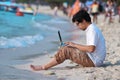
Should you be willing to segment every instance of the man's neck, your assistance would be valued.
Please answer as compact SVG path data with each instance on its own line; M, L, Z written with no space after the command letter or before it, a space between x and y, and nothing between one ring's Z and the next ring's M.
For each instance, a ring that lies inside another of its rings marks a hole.
M89 26L89 25L93 24L91 22L87 22L86 25L86 30Z

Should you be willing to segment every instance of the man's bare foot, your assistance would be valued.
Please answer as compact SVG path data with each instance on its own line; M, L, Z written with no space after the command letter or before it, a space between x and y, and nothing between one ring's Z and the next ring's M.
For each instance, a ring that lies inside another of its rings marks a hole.
M31 68L35 71L45 70L44 66L38 66L30 65Z

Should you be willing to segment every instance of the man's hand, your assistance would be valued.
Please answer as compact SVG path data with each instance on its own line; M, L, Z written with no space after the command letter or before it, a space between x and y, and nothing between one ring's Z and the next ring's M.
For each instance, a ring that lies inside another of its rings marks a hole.
M65 42L66 45L70 47L75 47L75 43L71 42Z

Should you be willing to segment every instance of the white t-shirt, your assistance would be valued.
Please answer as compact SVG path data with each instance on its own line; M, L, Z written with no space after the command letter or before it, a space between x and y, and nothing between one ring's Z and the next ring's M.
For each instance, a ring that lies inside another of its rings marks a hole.
M94 45L96 47L94 52L91 53L87 52L88 55L95 65L96 66L101 66L102 65L104 60L105 60L106 55L106 51L105 40L101 32L98 27L94 24L90 24L86 30L85 29L86 33L86 41L87 43L85 44L90 45Z

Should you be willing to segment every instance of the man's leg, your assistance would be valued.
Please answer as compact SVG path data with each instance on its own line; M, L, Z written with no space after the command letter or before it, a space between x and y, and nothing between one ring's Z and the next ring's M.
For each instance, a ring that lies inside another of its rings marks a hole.
M55 57L50 60L51 61L46 64L42 65L35 65L37 66L33 65L30 65L31 68L36 71L43 70L45 70L54 66L56 66L56 65L61 63L65 61L65 59L67 59L66 55L64 55L68 53L68 50L70 52L67 47L63 47L60 49L59 50L55 56Z
M67 59L69 59L74 62L83 66L84 67L95 67L94 63L92 61L87 54L87 53L81 51L76 48L72 47L69 47L67 46L63 48L64 49L59 50L59 52L55 55L57 63L59 64L66 60Z
M55 57L51 59L49 63L48 61L48 63L44 65L40 65L36 66L34 65L30 65L31 68L36 71L43 70L45 70L52 67L57 65L58 64L55 58Z
M64 46L66 47L61 48L57 53L54 58L51 59L49 63L48 61L48 63L44 65L38 66L31 65L30 67L34 70L36 71L41 70L45 70L57 65L58 64L62 63L63 62L67 59L69 59L78 64L80 64L84 67L94 67L94 64L93 63L86 53L84 53L75 48L71 47Z

